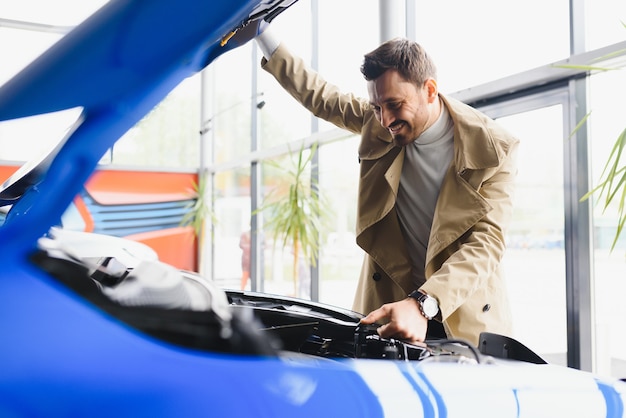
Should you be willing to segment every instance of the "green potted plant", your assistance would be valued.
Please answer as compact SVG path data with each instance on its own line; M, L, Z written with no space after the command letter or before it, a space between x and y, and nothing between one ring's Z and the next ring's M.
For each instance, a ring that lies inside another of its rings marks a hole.
M330 211L330 206L326 199L319 192L317 181L311 178L310 173L313 166L311 162L317 149L317 143L309 149L302 148L295 159L290 152L288 157L289 163L285 164L280 164L274 161L266 162L277 170L279 184L269 192L260 208L254 213L264 212L269 214L268 219L263 228L273 235L275 246L277 241L282 241L283 249L291 246L293 254L292 275L293 273L294 295L298 295L298 269L300 258L303 257L308 267L316 265L321 233L325 227Z

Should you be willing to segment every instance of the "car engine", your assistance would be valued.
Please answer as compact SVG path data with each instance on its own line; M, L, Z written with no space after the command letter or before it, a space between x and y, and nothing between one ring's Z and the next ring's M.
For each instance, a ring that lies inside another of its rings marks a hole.
M537 363L546 363L521 344L506 337L485 333L481 335L479 349L462 340L434 339L419 345L391 338L381 338L376 331L377 325L360 325L361 314L348 310L303 299L253 292L220 289L211 281L193 272L181 271L157 260L149 259L122 262L114 256L84 257L58 239L47 237L39 240L39 249L31 258L34 263L86 301L109 315L141 332L169 343L193 349L243 355L306 356L328 359L360 358L408 361L488 362L494 357L514 359ZM86 233L87 240L95 238Z

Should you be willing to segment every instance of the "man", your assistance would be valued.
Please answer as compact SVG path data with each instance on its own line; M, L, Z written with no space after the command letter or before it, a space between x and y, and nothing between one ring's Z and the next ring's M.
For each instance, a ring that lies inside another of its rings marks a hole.
M477 346L480 332L486 331L507 335L512 333L511 313L500 264L505 248L504 235L511 216L513 185L517 170L515 160L518 141L493 121L471 107L438 93L435 64L417 43L404 39L396 39L386 42L366 56L361 69L368 86L369 100L343 93L295 57L266 29L255 38L263 53L262 68L274 76L284 89L315 115L363 137L359 147L360 174L357 225L357 243L366 253L353 306L355 311L369 314L361 321L366 324L385 323L377 329L381 336L421 342L427 337L463 338Z

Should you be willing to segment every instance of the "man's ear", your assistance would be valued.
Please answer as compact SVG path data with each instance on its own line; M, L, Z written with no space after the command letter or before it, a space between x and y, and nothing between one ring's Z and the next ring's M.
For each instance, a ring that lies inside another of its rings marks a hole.
M437 82L435 79L429 78L424 83L424 88L426 89L428 96L428 102L431 103L438 97L438 89Z

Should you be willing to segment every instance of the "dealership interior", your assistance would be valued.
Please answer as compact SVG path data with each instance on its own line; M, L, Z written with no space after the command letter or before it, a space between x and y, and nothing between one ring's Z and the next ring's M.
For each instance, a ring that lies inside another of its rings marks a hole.
M359 70L363 56L384 41L399 36L417 40L436 61L440 93L466 102L495 119L520 139L519 168L512 223L507 233L507 249L503 264L515 322L515 338L553 363L621 378L626 377L626 334L622 329L626 305L619 301L626 292L626 233L619 234L624 215L623 198L607 205L599 192L588 195L604 178L612 150L626 127L624 109L618 105L626 89L626 3L622 0L566 0L510 2L499 0L452 0L439 2L414 0L298 0L271 22L272 29L291 50L302 57L330 82L361 97L367 97L366 84ZM208 68L182 82L143 120L124 135L101 161L104 168L193 173L206 180L202 190L211 214L198 249L198 271L222 286L299 297L350 309L364 254L354 241L359 170L359 137L317 118L301 107L261 67L262 53L253 41L218 57ZM21 0L0 0L0 52L4 58L0 74L1 85L106 2L102 0ZM314 191L328 203L312 262L270 232L271 215L262 210L267 197L286 188L286 173L296 170L301 156L309 163L303 170ZM20 164L53 145L44 139L54 121L48 120L31 134L43 137L39 149L10 142L13 131L26 129L25 124L0 125L0 164ZM242 236L250 232L250 277L242 277Z

